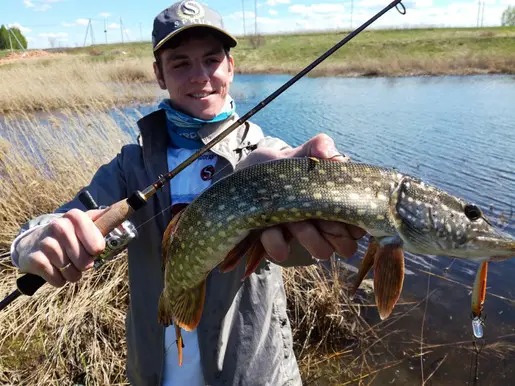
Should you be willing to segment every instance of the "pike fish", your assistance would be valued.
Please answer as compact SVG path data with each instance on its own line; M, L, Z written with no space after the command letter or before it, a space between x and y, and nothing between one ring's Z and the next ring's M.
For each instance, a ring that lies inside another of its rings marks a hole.
M246 255L246 277L254 271L266 254L260 240L260 234L265 228L283 223L314 219L332 220L357 225L370 233L370 243L361 264L353 291L357 288L370 269L374 266L374 285L376 302L380 316L384 319L390 314L401 293L404 276L404 250L414 253L447 256L482 261L511 258L515 256L515 239L492 226L479 207L394 169L352 162L346 163L305 157L280 159L254 165L237 171L213 184L170 221L163 238L162 248L165 276L164 288L160 298L158 316L159 322L167 326L174 323L179 334L181 328L190 331L196 328L202 315L207 276L217 265L222 272L231 270Z

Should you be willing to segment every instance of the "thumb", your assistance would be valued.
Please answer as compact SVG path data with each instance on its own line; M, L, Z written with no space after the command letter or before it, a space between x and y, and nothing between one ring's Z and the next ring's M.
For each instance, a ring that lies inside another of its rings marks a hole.
M345 158L336 148L336 146L332 138L325 134L319 134L303 144L297 148L291 149L291 154L288 156L295 157L314 157L323 159L327 159L344 160Z

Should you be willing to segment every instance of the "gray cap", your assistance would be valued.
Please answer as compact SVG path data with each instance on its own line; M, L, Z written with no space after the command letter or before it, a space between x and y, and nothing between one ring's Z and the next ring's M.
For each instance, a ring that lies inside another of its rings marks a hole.
M156 51L160 48L173 37L185 30L195 27L209 28L219 32L221 37L226 40L226 44L230 47L234 47L237 43L236 39L224 30L222 17L215 11L204 5L192 0L185 0L175 3L157 15L154 21L152 36L153 50Z

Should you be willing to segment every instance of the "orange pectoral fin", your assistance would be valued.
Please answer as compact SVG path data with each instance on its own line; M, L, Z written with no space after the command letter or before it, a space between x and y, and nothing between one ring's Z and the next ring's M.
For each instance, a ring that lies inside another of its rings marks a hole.
M483 261L477 271L473 287L472 296L472 314L476 317L480 317L483 309L483 305L485 300L486 294L487 279L488 267L488 261Z
M400 296L403 284L404 276L404 254L401 246L397 244L392 244L388 245L380 245L376 253L374 269L374 289L376 301L379 313L382 320L386 319L391 313Z
M238 265L241 260L247 253L260 239L261 231L252 231L229 252L219 266L219 271L223 273L228 272L232 270Z
M351 289L350 294L351 300L355 294L361 283L368 273L374 264L375 258L379 245L377 241L374 237L370 237L368 247L364 257L363 257L356 279L352 288Z
M181 216L185 208L184 206L177 214L175 214L169 223L163 235L162 244L162 255L163 271L166 264L168 254L168 250L171 244L174 235L178 227L178 223Z

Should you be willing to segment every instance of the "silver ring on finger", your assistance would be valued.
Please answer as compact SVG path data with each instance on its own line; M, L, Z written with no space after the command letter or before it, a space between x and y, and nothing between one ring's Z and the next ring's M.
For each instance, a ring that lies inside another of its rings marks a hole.
M70 262L64 266L60 268L58 268L61 273L62 273L66 270L72 266L72 263Z

